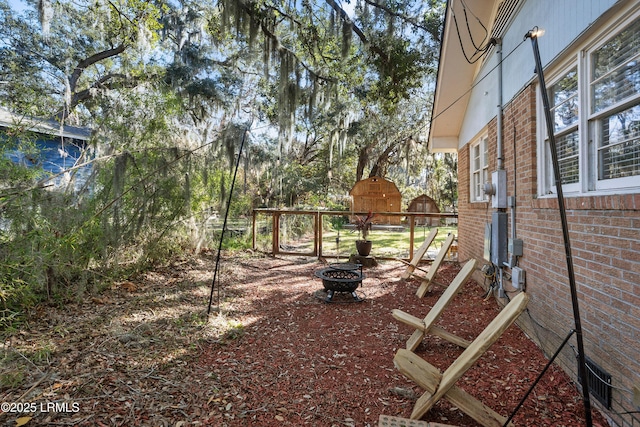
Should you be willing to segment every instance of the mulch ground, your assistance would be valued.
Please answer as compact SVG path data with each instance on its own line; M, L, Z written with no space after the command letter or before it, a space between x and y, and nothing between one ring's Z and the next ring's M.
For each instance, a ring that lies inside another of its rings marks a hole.
M0 401L13 403L0 417L1 425L120 426L376 426L380 414L408 417L422 391L393 366L394 354L414 331L392 319L391 310L397 308L423 318L444 290L438 286L420 300L414 295L419 281L398 279L406 267L396 261L365 269L366 277L358 291L365 301L355 303L349 294L337 294L332 303L323 302L322 282L313 273L326 265L314 258L272 257L246 253L224 256L210 316L206 315L214 263L211 254L181 260L123 283L115 283L102 293L62 307L41 305L32 311L26 323L3 334ZM540 350L514 324L456 384L504 416L509 416L547 362ZM564 372L552 366L512 420L516 426L585 426L581 395ZM484 300L482 287L470 280L449 307L439 326L472 341L500 310L493 299ZM415 352L443 371L463 351L459 347L429 335ZM479 424L442 399L423 419L428 421L471 427ZM460 268L456 263L445 263L439 272L437 281L448 284ZM594 410L594 426L607 426L601 414Z

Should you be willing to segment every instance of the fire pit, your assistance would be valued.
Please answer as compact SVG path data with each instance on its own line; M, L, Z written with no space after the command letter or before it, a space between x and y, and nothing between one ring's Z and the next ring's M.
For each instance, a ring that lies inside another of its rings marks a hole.
M356 290L362 283L362 281L365 277L362 271L362 265L351 263L345 263L343 264L332 264L328 267L315 272L315 276L322 279L324 289L328 292L324 302L331 302L335 292L339 292L350 293L356 302L364 300L357 295Z

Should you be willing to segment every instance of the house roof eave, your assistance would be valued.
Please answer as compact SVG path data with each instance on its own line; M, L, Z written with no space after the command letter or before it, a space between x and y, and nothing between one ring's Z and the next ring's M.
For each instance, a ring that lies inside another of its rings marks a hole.
M458 144L459 140L457 136L443 136L441 137L432 137L429 141L429 149L431 152L450 153L456 153L458 149Z
M461 47L461 39L454 18L454 13L458 18L463 15L462 2L458 0L448 0L445 18L432 113L432 119L429 134L429 149L433 152L456 152L459 147L459 136L470 98L470 92L481 61L470 65ZM498 6L499 0L479 0L474 3L473 14L489 28ZM465 42L463 37L463 42L467 51L471 45L470 41Z

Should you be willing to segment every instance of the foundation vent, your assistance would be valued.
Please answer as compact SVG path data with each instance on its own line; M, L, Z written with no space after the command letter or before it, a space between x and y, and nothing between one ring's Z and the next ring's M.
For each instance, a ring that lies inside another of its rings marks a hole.
M611 382L611 375L586 356L587 380L588 388L592 396L608 409L611 409L611 399L612 401L611 393L612 389ZM582 378L580 376L580 371L578 368L578 379L581 384L583 384Z

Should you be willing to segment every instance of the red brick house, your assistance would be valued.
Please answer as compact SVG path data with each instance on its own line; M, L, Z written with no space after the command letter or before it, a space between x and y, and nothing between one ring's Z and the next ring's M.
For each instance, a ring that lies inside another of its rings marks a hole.
M540 29L546 32L537 39L550 108L566 211L589 375L603 388L591 392L591 403L603 412L614 426L640 426L640 224L640 2L628 0L479 0L473 1L449 0L447 10L429 141L432 151L458 152L459 201L459 259L475 258L496 271L496 297L503 303L524 289L531 297L527 314L521 316L520 325L549 356L555 352L574 325L566 258L546 122L531 40L525 37L530 30ZM578 382L574 335L556 361ZM487 286L491 281L479 270L475 278Z

